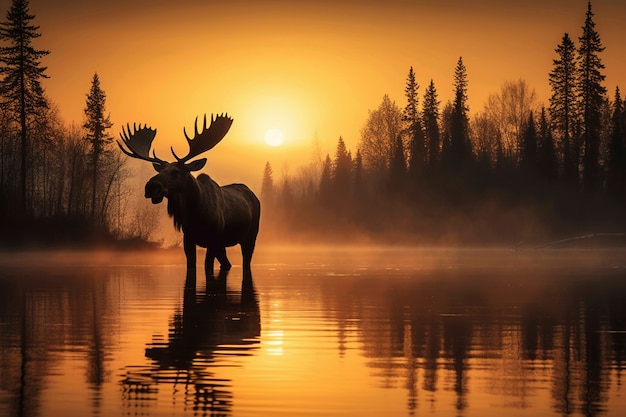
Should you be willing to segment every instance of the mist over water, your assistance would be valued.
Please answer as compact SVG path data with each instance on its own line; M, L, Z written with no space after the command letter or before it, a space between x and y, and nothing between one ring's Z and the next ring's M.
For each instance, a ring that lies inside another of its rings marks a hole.
M199 272L195 288L185 286L185 261L182 251L147 253L16 253L0 255L0 416L108 415L359 416L441 415L618 416L626 407L621 379L626 355L626 254L618 250L450 250L407 247L319 247L260 247L253 261L252 280L243 279L238 250L232 250L233 271L208 280Z

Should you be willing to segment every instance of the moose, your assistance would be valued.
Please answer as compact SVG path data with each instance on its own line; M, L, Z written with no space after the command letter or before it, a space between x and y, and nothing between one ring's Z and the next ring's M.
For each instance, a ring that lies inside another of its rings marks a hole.
M202 131L198 132L198 120L196 116L193 139L189 137L185 129L182 130L189 146L189 153L180 159L170 146L171 151L176 161L168 162L157 157L154 150L149 154L157 130L149 127L133 124L133 130L128 123L120 134L123 144L117 141L121 151L130 157L151 162L157 173L145 184L145 197L151 199L153 204L160 204L166 196L168 200L167 209L176 229L183 232L183 243L186 260L188 278L195 279L196 263L196 246L206 247L205 268L207 277L213 276L214 261L216 257L220 264L220 271L228 271L232 266L226 255L226 248L239 244L241 248L244 275L251 272L251 261L255 246L260 222L260 202L253 192L244 184L234 184L220 186L206 174L199 174L196 179L191 173L200 170L205 166L207 158L192 160L215 146L225 137L234 120L226 114L212 115L210 124L207 128L207 118L205 113Z

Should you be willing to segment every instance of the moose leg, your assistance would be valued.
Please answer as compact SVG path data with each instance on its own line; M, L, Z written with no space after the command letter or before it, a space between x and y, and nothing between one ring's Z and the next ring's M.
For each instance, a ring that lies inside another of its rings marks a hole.
M222 247L217 250L216 256L218 260L220 263L220 271L225 271L230 270L232 266L227 257L226 252L226 247Z
M215 252L210 248L212 247L207 247L206 255L205 260L205 273L207 277L212 276L213 276L214 272L214 268Z
M241 249L243 261L243 269L244 273L251 273L251 261L255 246L255 241L250 242L252 243L246 242L241 244Z
M183 241L184 251L186 256L187 266L187 280L191 279L195 280L196 270L196 245L186 236L184 236Z

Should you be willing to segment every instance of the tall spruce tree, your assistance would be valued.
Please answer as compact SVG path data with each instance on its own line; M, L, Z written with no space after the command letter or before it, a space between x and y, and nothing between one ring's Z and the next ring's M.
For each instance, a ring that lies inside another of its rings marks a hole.
M431 170L435 169L439 164L441 149L440 151L441 144L439 124L439 106L438 95L432 78L425 92L423 101L422 114L422 119L428 150L428 165Z
M404 190L406 185L406 175L407 171L406 160L404 149L404 145L401 136L398 136L395 141L393 153L390 162L388 190L393 193L398 193Z
M553 68L549 75L549 81L552 93L550 99L549 111L553 129L555 133L562 159L564 180L575 185L578 181L578 169L577 150L572 148L578 143L573 137L577 120L577 107L576 88L578 81L578 70L576 66L576 47L566 32L556 50L558 58L553 60Z
M269 206L273 205L274 201L274 190L273 171L271 165L268 160L265 165L262 179L261 194L261 198L264 204L266 204Z
M531 109L522 135L520 158L520 166L527 172L534 173L537 165L537 131L532 110Z
M332 162L329 154L327 154L322 166L322 170L320 178L319 187L319 192L320 204L327 207L332 205L333 202L332 197L333 188L332 175Z
M50 53L46 50L36 49L32 44L34 39L40 37L39 26L33 25L32 21L35 17L29 10L29 2L25 0L14 0L7 14L5 22L0 23L0 40L3 44L0 48L0 94L2 105L11 110L20 126L20 207L29 213L32 209L27 202L27 185L29 149L29 143L28 120L38 115L42 110L48 107L41 84L41 80L48 77L45 73L47 68L41 64L41 59Z
M461 56L457 63L454 74L454 82L455 96L450 123L450 156L451 168L457 169L466 165L471 156L471 148L468 135L468 129L469 121L468 116L469 108L467 104L468 97L467 94L468 84L466 68Z
M413 67L410 68L406 83L405 95L407 99L407 104L404 109L403 114L403 121L405 124L405 131L408 137L409 143L408 173L412 181L418 180L425 168L427 155L424 132L420 115L418 108L418 92L419 86L415 79Z
M582 121L581 137L584 150L582 163L583 173L583 189L587 192L598 192L601 186L602 176L600 162L600 149L602 122L602 109L606 99L606 89L602 84L605 78L601 71L605 68L598 54L604 50L599 35L595 29L591 5L589 1L583 32L579 38L578 59L579 76L578 83L578 99Z
M96 72L92 80L91 88L86 100L86 106L84 110L85 116L85 121L83 125L86 132L86 139L89 143L91 147L92 188L91 201L91 219L94 224L98 221L96 218L96 210L98 186L99 185L98 176L100 165L102 161L103 154L108 151L108 147L112 143L113 137L106 131L113 126L109 115L105 115L106 105L106 95L100 85L100 81ZM102 224L103 219L99 219Z
M364 190L365 188L363 176L363 163L361 153L359 148L357 151L354 160L353 184L354 196L356 201L361 201L364 197Z
M545 107L542 107L539 120L538 145L538 153L537 158L539 178L540 178L549 182L553 182L557 180L558 176L558 163L553 136L547 119Z
M350 153L348 150L342 137L340 137L337 144L335 156L332 168L332 181L334 193L334 199L337 201L345 201L351 196L352 176L353 167L352 166L352 158Z

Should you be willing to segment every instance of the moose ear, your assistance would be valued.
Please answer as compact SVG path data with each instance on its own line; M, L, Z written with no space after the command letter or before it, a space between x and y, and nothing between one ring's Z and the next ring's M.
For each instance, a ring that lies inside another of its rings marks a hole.
M157 163L153 163L153 166L156 171L159 172L165 167L163 164Z
M196 160L186 164L189 170L192 171L197 171L203 168L207 161L206 157L201 159L197 160Z

